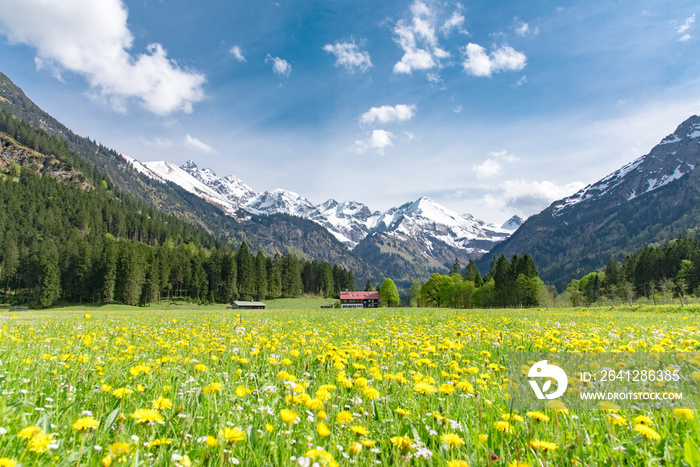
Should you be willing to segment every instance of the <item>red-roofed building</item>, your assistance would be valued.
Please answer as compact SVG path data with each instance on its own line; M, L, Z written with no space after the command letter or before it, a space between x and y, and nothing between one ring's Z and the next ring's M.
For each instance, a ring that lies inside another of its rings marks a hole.
M341 308L374 308L378 307L379 295L379 291L353 291L351 292L347 291L345 292L340 292Z

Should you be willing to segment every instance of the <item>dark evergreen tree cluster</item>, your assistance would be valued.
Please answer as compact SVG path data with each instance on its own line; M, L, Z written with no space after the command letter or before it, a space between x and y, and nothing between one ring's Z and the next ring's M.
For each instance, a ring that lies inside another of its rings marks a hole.
M637 252L627 256L622 261L610 260L604 270L591 273L578 280L571 281L566 290L573 305L591 305L603 297L614 303L618 301L631 303L636 297L644 297L654 299L659 295L665 297L672 294L683 300L687 294L700 294L700 270L696 269L700 261L700 241L696 238L690 238L681 236L660 246L656 244L648 245Z
M425 284L414 283L410 290L411 305L459 308L538 306L546 292L544 285L540 279L534 261L526 254L522 256L514 255L510 262L504 255L492 260L489 274L482 278L473 260L462 270L457 260L447 275L433 274Z
M65 142L0 111L0 129L17 142L61 161L66 169L85 170L87 179L94 188L88 191L37 173L15 163L8 165L8 173L0 175L0 288L3 300L48 307L62 300L73 302L147 304L164 298L184 298L202 302L226 302L238 298L244 300L299 296L303 293L321 294L327 297L337 297L340 290L355 288L352 271L322 262L301 260L291 254L268 257L261 253L252 254L244 241L237 252L232 244L215 237L203 229L161 212L131 195L115 189L108 178L70 151Z

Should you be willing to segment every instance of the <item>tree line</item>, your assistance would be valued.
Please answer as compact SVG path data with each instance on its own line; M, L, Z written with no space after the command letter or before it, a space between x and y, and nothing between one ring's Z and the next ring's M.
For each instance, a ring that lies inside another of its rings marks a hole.
M656 301L660 297L677 296L682 302L689 294L700 295L700 271L697 267L700 262L700 242L697 238L681 237L665 242L662 246L655 244L651 244L632 254L626 256L620 261L611 259L603 270L590 273L580 279L572 280L565 290L573 306L591 305L603 299L612 303L619 302L626 302L630 304L637 298L642 297Z
M161 212L128 194L118 194L105 183L87 191L46 176L41 176L23 167L17 177L0 173L0 289L4 301L49 307L61 300L72 302L146 304L164 299L188 299L198 302L228 302L235 299L247 300L299 296L304 293L320 294L328 297L337 296L340 290L355 288L352 272L329 263L301 259L291 254L270 256L249 251L245 241L239 245L216 238L203 229Z
M483 278L472 259L463 270L457 259L448 274L432 274L429 280L423 284L415 279L409 291L409 301L411 306L423 306L457 308L514 307L523 306L527 307L538 306L546 300L548 289L540 279L535 263L527 253L522 256L514 255L510 261L503 255L492 259L489 271Z

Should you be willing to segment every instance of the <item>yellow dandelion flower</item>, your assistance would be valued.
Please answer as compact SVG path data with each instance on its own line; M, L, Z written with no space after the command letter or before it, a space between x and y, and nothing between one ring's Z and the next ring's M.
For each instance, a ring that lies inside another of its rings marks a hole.
M456 433L445 433L440 438L441 442L448 446L450 449L464 445L465 443L464 439Z
M223 387L222 383L214 382L212 382L206 386L202 389L202 393L206 395L211 395L216 394L222 392L223 388Z
M155 410L161 410L170 409L174 406L171 400L167 398L163 398L162 396L159 396L158 399L153 400L152 403L152 409Z
M566 405L566 404L559 400L550 400L545 403L545 407L548 409L553 410L558 413L563 413L568 415L569 411Z
M245 440L246 437L245 432L238 428L226 427L219 431L219 437L223 439L228 442L236 442Z
M380 394L378 390L374 388L370 387L363 387L362 390L362 394L366 397L373 400L379 398Z
M397 436L390 438L392 445L402 451L409 451L413 449L412 440L407 436Z
M336 422L340 424L345 424L351 421L353 417L352 413L348 411L340 411L336 416Z
M129 388L124 387L116 389L112 392L112 395L120 399L124 398L126 396L132 395L134 391Z
M213 447L217 446L218 444L218 440L217 438L210 435L207 435L205 442L208 446Z
M320 422L317 427L317 432L320 436L325 437L330 436L331 432L327 425L323 422Z
M494 423L493 426L496 430L502 433L512 434L513 432L513 426L507 421L503 420L499 420Z
M634 417L633 422L636 424L641 424L649 426L655 425L652 419L647 416L641 415Z
M198 372L206 372L207 370L207 369L206 365L202 364L197 364L196 366L195 364L194 370Z
M468 461L464 460L453 460L447 462L447 467L469 467Z
M18 432L17 437L21 439L30 439L36 435L43 434L43 430L36 426L29 426L24 428Z
M646 438L652 440L660 440L662 436L652 428L646 425L642 424L638 424L634 426L635 431L641 434Z
M488 439L488 435L484 434L479 434L478 437L479 441L481 441L483 443L487 441Z
M283 421L284 422L290 424L295 422L299 418L297 414L294 412L288 409L282 409L280 412L280 416Z
M555 444L550 442L535 439L535 440L530 441L529 445L532 449L539 450L549 451L558 449L558 445Z
M411 412L407 410L403 409L399 407L400 408L395 409L395 412L399 414L399 415L406 416L410 415Z
M352 432L359 436L369 435L369 430L365 427L360 425L355 425L350 428Z
M598 404L598 408L603 411L611 413L620 411L620 406L611 402L607 401L603 401Z
M43 453L47 451L49 447L53 442L53 435L41 433L34 436L29 440L28 445L28 449L32 452L39 453Z
M131 418L135 419L137 424L153 424L155 423L164 424L164 420L162 416L155 410L149 409L137 409L131 416Z
M425 395L431 395L436 393L437 392L437 388L431 384L422 381L417 383L416 383L414 387L414 390L420 394Z
M357 442L352 442L347 450L353 455L359 455L362 450L363 447L361 443Z
M244 386L240 385L238 385L235 391L235 393L239 398L243 398L246 394L246 390Z
M677 408L673 409L673 413L676 418L683 420L692 420L695 418L693 409L687 408L682 408L684 407L680 408Z
M72 429L78 431L87 431L91 429L97 429L100 423L100 422L92 417L84 417L79 419L72 425Z
M543 413L538 411L530 411L525 414L529 417L537 420L543 422L548 422L550 421L550 417Z
M165 438L158 438L148 443L148 447L158 447L164 445L171 445L172 443L171 439Z
M611 413L613 414L608 415L607 419L610 424L617 426L624 426L628 424L627 420L623 417L615 413Z

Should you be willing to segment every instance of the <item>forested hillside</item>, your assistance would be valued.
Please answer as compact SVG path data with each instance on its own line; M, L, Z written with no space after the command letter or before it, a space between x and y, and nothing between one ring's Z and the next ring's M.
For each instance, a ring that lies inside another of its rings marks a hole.
M290 254L270 256L251 253L244 241L238 248L202 229L174 216L168 215L114 186L108 178L69 150L64 141L32 127L5 113L0 113L2 160L0 171L0 281L3 301L50 306L62 300L79 302L145 304L165 298L188 298L196 301L225 302L238 298L294 297L306 292L334 296L343 288L355 289L352 272L329 263L304 260Z
M0 72L0 108L17 117L14 124L19 125L25 121L22 131L32 138L45 140L36 133L26 132L27 127L41 129L44 135L57 137L53 144L64 141L71 152L70 161L83 174L98 174L116 188L128 193L167 214L171 214L201 228L218 237L226 239L238 248L245 241L252 252L260 251L269 256L292 253L308 259L338 264L353 271L361 281L369 279L375 282L383 277L382 273L352 253L326 230L311 221L287 215L255 216L235 219L226 215L218 208L172 183L161 183L135 171L119 153L92 140L76 134L39 107L5 75ZM41 148L33 148L31 140L24 144L41 152Z

